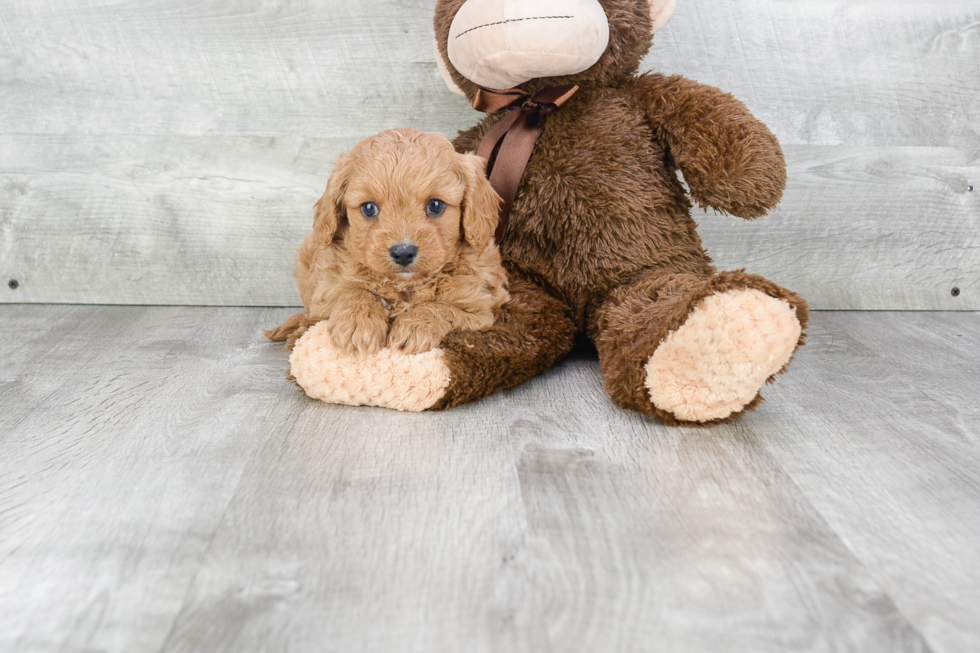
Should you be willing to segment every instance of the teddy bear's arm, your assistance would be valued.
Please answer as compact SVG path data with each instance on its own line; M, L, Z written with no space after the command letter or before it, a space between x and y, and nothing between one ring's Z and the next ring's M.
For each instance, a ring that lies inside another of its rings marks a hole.
M668 77L660 74L647 74L636 77L626 89L645 113L655 132L667 146L673 159L684 175L694 200L703 208L711 207L746 219L760 217L779 204L786 182L786 169L783 154L777 139L765 125L751 114L744 104L731 95L681 76Z

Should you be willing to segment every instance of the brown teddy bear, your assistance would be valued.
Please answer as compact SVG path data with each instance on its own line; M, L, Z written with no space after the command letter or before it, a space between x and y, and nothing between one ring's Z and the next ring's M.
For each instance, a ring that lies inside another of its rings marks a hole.
M618 405L643 412L670 424L705 424L731 419L761 402L760 387L784 370L803 339L808 307L799 296L761 277L740 271L717 272L699 239L688 195L676 174L680 169L695 203L747 219L761 217L779 202L786 182L785 162L776 137L733 96L685 78L637 73L654 33L670 18L675 0L438 0L434 21L440 68L449 84L490 115L455 139L457 151L479 153L489 160L490 180L504 199L499 245L509 277L510 301L496 312L494 326L481 332L451 332L437 349L411 356L385 351L382 360L337 360L326 339L307 333L292 354L293 375L310 395L330 401L418 410L456 406L517 385L552 366L571 349L576 333L584 333L596 346L607 392Z

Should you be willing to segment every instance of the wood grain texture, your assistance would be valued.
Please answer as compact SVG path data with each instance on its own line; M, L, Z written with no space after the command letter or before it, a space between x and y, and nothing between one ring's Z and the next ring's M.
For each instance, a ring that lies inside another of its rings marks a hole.
M770 453L894 600L900 611L925 635L933 648L942 651L968 651L980 648L980 636L975 625L980 599L980 471L980 414L977 410L979 357L973 344L980 335L979 314L818 313L806 348L800 353L796 375L769 391L770 403L741 426Z
M0 305L0 651L237 651L246 650L405 651L931 651L950 653L980 648L980 565L974 545L980 535L980 417L975 410L978 354L961 346L980 337L980 314L815 313L810 344L767 395L770 401L739 423L706 430L668 428L613 406L604 393L593 352L581 349L549 373L517 389L447 412L418 415L323 405L306 398L284 379L285 352L257 332L288 314L286 310Z
M295 247L309 228L311 203L319 196L338 151L367 135L400 124L452 134L479 116L444 88L436 70L431 41L431 2L386 0L205 3L86 0L67 7L52 0L25 0L0 7L0 233L0 302L54 302L239 305L292 305L298 302L289 272ZM701 0L681 3L673 23L660 34L643 67L683 74L735 93L774 130L787 148L791 185L782 207L771 218L746 226L726 218L704 217L701 231L712 253L726 267L747 267L796 289L817 308L979 310L980 193L966 190L980 186L980 9L973 0L894 2L889 0L796 2ZM21 283L15 292L5 287L11 278Z
M643 65L666 72L682 74L724 89L743 99L758 117L771 126L784 144L891 146L975 147L980 139L980 75L980 5L970 0L811 0L803 3L780 0L754 0L747 2L706 1L678 2L678 10L670 25L656 37L656 43Z
M327 178L338 140L292 137L144 137L101 139L47 136L43 137L0 137L0 165L10 171L0 192L0 206L10 207L2 222L6 239L0 246L0 279L18 279L17 291L0 286L4 301L113 303L295 305L299 303L291 272L296 247L312 226L312 208ZM980 193L967 191L971 179L980 179L980 160L956 149L846 147L789 147L790 183L784 203L769 217L752 222L714 214L699 214L701 237L721 268L748 268L800 293L818 308L962 310L980 306ZM33 165L17 155L33 148Z
M972 442L980 443L980 349L980 323L975 314L948 314L941 320L932 319L932 314L903 314L900 321L892 321L874 313L831 313L826 316L828 328L850 334L870 351L895 363L918 390L946 406L948 418L958 422L961 434ZM889 326L882 329L883 322Z
M875 148L832 146L786 146L790 181L782 204L769 216L749 223L728 216L702 215L699 231L709 251L722 269L748 268L802 294L816 309L907 310L967 310L980 308L980 192L970 191L972 180L980 179L980 150L972 152L947 148Z
M316 0L213 2L166 0L149 4L135 0L83 0L67 6L54 0L25 0L0 7L0 88L6 100L0 107L0 123L9 134L211 135L244 133L269 136L296 134L350 139L404 123L434 130L470 121L465 101L452 102L435 66L431 23L433 4L426 0Z
M68 7L53 0L25 0L0 7L0 88L6 101L0 104L0 122L8 133L210 135L226 133L336 135L347 138L401 124L451 131L473 123L466 101L447 92L438 76L432 49L432 3L427 0L293 0L286 2L193 3L186 0L166 0L148 5L134 0L83 0ZM980 137L978 21L980 9L973 0L821 0L810 2L701 0L680 3L672 23L661 33L642 67L686 75L725 89L745 99L787 144L959 147Z
M653 426L645 418L613 409L603 395L594 360L583 357L521 389L459 411L419 416L340 408L321 413L270 440L242 478L240 490L212 544L164 651L237 651L256 644L267 650L301 649L317 641L328 651L784 651L793 646L811 650L920 651L929 647L761 449L751 444L690 437L689 433Z
M46 173L26 165L0 163L9 173L0 192L0 207L10 207L2 219L7 238L0 244L0 280L18 279L17 291L0 286L5 301L72 302L80 298L94 303L296 305L300 303L291 272L297 246L312 227L313 205L323 191L338 144L336 140L299 137L175 137L77 138L57 136L29 137L0 137L0 159L15 158L27 149L43 155Z
M258 342L257 329L275 319L272 311L233 312L210 309L79 308L3 306L0 323L29 327L0 343L4 405L0 411L0 649L6 651L157 651L184 599L185 593L263 428L279 430L295 417L292 409L280 403L296 394L270 369L282 361ZM38 333L23 358L20 334Z

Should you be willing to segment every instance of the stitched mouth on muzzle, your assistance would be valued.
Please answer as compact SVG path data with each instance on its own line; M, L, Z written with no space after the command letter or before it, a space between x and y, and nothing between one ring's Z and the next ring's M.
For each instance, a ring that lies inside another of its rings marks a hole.
M510 19L488 23L471 28L462 32L455 37L455 40L467 34L486 27L501 25L510 23L526 21L563 19L572 19L575 17L569 15L559 16L554 16L529 17Z

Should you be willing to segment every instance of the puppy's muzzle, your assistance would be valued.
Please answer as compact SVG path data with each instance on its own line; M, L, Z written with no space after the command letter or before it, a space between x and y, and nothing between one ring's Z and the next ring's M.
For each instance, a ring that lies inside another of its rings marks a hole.
M389 254L392 260L398 265L402 267L408 267L416 260L418 253L418 246L408 243L401 243L393 246L389 249Z

